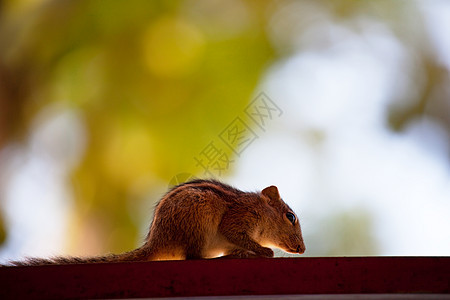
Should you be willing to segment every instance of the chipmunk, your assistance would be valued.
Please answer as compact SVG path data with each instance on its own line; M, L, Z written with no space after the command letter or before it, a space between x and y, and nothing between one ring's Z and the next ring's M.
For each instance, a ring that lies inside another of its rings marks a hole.
M301 254L305 252L305 247L298 218L291 208L281 199L277 187L269 186L258 193L244 192L221 182L213 180L194 180L179 185L171 189L157 204L151 226L143 246L132 251L121 254L87 258L69 257L57 257L49 259L35 258L29 258L24 261L17 261L9 263L16 266L29 265L64 264L110 262L198 259L214 258L218 257L227 258L241 258L274 257L274 252L269 247L278 248L287 252Z

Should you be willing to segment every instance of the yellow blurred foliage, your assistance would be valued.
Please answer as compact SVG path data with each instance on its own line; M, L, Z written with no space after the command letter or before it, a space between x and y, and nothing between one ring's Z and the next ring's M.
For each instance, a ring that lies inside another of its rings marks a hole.
M110 175L112 182L120 183L128 186L138 179L145 176L155 168L154 161L158 160L153 151L153 146L150 133L140 126L128 126L125 128L118 128L111 130L111 135L105 141L101 150L105 173Z
M184 75L188 75L197 69L200 64L205 45L205 40L201 31L191 23L178 17L168 16L164 16L159 19L152 22L146 30L143 39L144 60L149 70L157 76L166 77L176 77Z

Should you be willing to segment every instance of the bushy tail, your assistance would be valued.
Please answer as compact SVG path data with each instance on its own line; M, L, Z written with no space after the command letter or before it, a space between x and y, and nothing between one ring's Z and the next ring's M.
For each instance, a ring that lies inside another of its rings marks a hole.
M27 258L23 260L19 261L12 261L4 265L0 265L1 267L10 266L30 266L53 265L82 264L95 263L127 262L136 261L148 261L152 260L152 251L150 247L144 246L143 247L136 249L132 251L120 254L111 254L103 256L89 257L64 257L42 258Z

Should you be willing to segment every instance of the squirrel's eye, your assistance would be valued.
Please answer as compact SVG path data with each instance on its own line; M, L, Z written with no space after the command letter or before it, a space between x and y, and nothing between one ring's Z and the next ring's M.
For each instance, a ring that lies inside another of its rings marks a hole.
M293 224L295 224L296 218L294 214L290 212L288 212L287 214L286 212L286 216L289 221Z

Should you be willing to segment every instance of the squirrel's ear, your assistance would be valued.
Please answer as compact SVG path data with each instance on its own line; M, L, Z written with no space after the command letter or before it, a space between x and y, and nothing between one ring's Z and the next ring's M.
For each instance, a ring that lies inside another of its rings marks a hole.
M276 186L269 186L261 191L261 194L266 196L272 201L277 201L281 198L279 194L278 190Z

